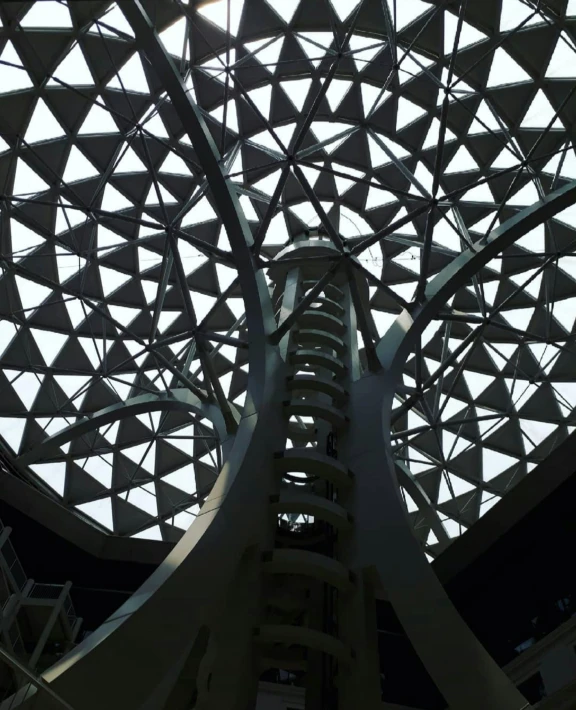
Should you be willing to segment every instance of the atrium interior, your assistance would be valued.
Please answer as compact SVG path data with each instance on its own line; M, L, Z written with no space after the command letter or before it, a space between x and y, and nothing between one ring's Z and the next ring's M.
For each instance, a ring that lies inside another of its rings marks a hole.
M576 0L35 0L0 5L0 710L527 710L576 709L576 576L570 555L576 531Z

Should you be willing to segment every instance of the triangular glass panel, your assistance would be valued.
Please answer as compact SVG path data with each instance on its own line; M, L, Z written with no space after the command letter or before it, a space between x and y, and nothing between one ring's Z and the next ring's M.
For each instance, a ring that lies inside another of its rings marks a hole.
M158 184L158 188L157 190L156 185L152 184L149 190L144 204L147 206L160 204L160 200L164 205L175 204L177 200L162 184Z
M196 316L199 322L205 319L211 311L216 302L216 297L203 294L196 292L190 292Z
M422 149L425 150L437 146L439 142L441 124L438 118L434 118L431 124L423 144ZM456 139L456 136L446 125L444 142L445 144Z
M140 273L144 272L162 263L163 259L162 255L156 253L149 249L138 248L138 260L140 267Z
M391 15L397 32L403 29L427 12L431 10L431 6L421 0L388 0Z
M353 83L352 80L333 78L326 93L326 98L331 109L334 113L350 89ZM325 79L321 79L321 83L323 83Z
M101 206L103 210L112 211L119 211L133 207L133 204L118 191L112 184L108 183L105 188Z
M0 57L4 63L0 65L0 94L27 89L33 86L33 84L10 40L8 40Z
M492 88L524 82L531 81L531 78L525 70L503 49L499 46L494 53L492 64L487 84L487 88Z
M94 80L84 57L84 55L79 45L75 44L53 73L52 78L48 81L48 85L59 85L62 83L69 85L86 85L90 86L94 84Z
M575 179L576 177L576 155L571 146L566 146L566 152L560 152L553 156L543 169L543 172L554 175L559 171L559 175L566 178Z
M516 241L516 244L535 253L542 253L545 249L545 228L543 223ZM511 277L513 281L515 277Z
M150 134L158 138L164 139L168 139L169 136L163 121L158 112L155 106L151 106L149 110L143 116L140 121L144 134Z
M65 248L55 244L55 253L59 279L60 283L63 283L83 269L87 263L85 258L81 257Z
M113 531L113 519L111 498L104 498L75 506L80 512L88 516L107 529Z
M252 90L248 92L248 95L258 110L266 119L270 119L272 88L271 84Z
M27 420L26 418L18 418L0 417L0 433L2 437L8 444L16 454L18 454Z
M398 71L398 80L401 85L409 81L420 74L433 64L434 62L427 57L412 50L410 53L403 56L399 63L400 65Z
M158 328L161 333L164 333L177 319L181 315L181 311L162 311L160 314L158 324Z
M494 132L502 131L502 127L489 107L486 100L482 100L479 106L474 120L468 132L469 135L472 135L489 132L489 131Z
M114 248L126 244L126 240L125 239L103 225L99 224L98 227L98 255L103 256Z
M105 342L101 338L79 337L78 340L84 351L88 357L94 369L98 369L102 363L104 357L105 347Z
M554 317L563 327L568 333L571 333L573 328L576 315L576 297L572 297L561 301L557 301L553 304L553 308L552 312Z
M542 282L543 273L542 270L534 269L530 269L519 274L510 276L510 280L517 286L522 286L524 291L536 299L539 295ZM531 277L533 277L531 281L527 283Z
M122 453L127 456L130 460L150 473L154 473L155 465L155 455L156 445L154 441L152 444L146 443L140 444L123 449Z
M70 151L64 172L62 178L64 182L73 182L79 180L87 179L98 175L99 173L95 167L84 155L77 147L73 145Z
M502 315L505 319L512 327L521 331L526 331L531 321L534 309L530 307L525 308L521 308L506 310L502 311Z
M555 112L544 92L540 88L526 113L520 126L522 128L547 128L551 123L551 128L563 128L561 121L556 117Z
M82 209L74 209L68 201L61 197L59 200L61 204L56 210L56 218L55 233L58 234L66 230L73 228L79 224L86 222L87 218Z
M343 133L350 130L350 126L344 123L335 121L331 122L323 121L313 121L311 129L319 143L325 143L324 148L328 153L333 152L343 141L347 139L348 135L338 138Z
M454 50L459 20L456 16L446 10L444 13L444 54L451 54ZM487 35L474 27L463 20L457 48L458 51L477 43L488 39Z
M357 179L364 178L364 172L355 169L345 165L333 164L334 170L344 173L350 176L350 177L335 176L335 181L338 194L341 195L349 189L355 184L357 184ZM319 174L319 171L313 171L318 174Z
M54 379L63 391L74 403L79 410L83 400L88 390L87 386L91 379L91 376L77 375L54 375Z
M129 325L129 323L133 321L135 317L141 313L141 309L137 308L115 305L109 305L108 308L111 316L118 322L125 327Z
M10 382L14 390L28 411L31 410L37 395L44 379L44 375L40 375L36 373L28 372L22 372L13 370L5 369L4 373Z
M159 37L168 52L171 54L181 58L187 56L187 18L184 16L177 20L167 28L159 33Z
M79 299L73 298L67 298L65 301L65 305L73 328L76 328L87 316L87 312L83 303Z
M301 47L313 66L317 68L334 41L334 35L330 32L299 32L296 36Z
M367 210L393 203L397 200L396 196L384 189L379 189L372 186L369 188L366 200L365 209Z
M301 0L266 0L267 3L285 23L289 23L292 19L299 5Z
M366 82L362 82L360 85L364 116L367 117L378 108L391 96L390 92L379 87L374 86Z
M439 491L437 503L441 504L453 499L453 498L463 494L472 492L475 490L475 486L461 478L450 473L444 472L441 479L441 483Z
M126 35L133 38L134 34L130 25L122 12L115 2L107 12L103 15L93 24L89 30L90 33L102 34L106 36L119 37ZM108 27L104 27L105 23Z
M30 331L47 365L50 367L67 340L69 336L53 331L47 331L34 328L31 328Z
M226 103L226 128L235 132L238 133L239 129L236 105L235 100L231 99ZM221 123L224 123L225 106L221 105L208 113Z
M461 199L471 202L475 202L494 203L494 198L487 183L482 183L468 190Z
M507 204L511 206L525 206L533 204L539 200L539 194L533 182L528 182L527 184L509 198Z
M283 45L284 38L280 37L273 40L269 38L246 43L245 46L248 52L252 53L257 60L272 74L276 71L279 58Z
M147 305L155 301L157 297L158 287L158 283L151 281L142 279L141 285ZM137 345L136 350L139 351L142 349L140 345L136 344ZM131 350L130 352L134 354Z
M497 169L506 169L512 167L519 166L519 162L523 159L513 153L510 146L505 146L502 150L498 155L490 167Z
M0 355L2 355L10 344L15 336L18 332L17 327L12 323L8 321L4 320L0 320Z
M119 288L132 278L130 275L122 273L113 269L104 266L100 264L99 269L104 296L107 296Z
M288 231L283 213L279 213L272 219L266 234L266 238L264 242L265 245L274 244L284 244L290 241L290 235Z
M94 104L89 111L78 132L79 135L96 134L106 134L118 132L118 129L110 113L98 104Z
M183 218L181 225L182 227L197 224L201 224L216 219L217 215L207 198L208 197L202 197Z
M45 239L15 219L11 218L10 221L11 245L11 259L15 262L19 261L39 246L45 243Z
M221 83L225 83L228 75L226 71L226 67L232 67L235 63L236 53L233 47L228 54L225 52L219 54L205 62L196 66L201 69L209 75ZM190 77L186 82L187 90L196 101L194 85ZM190 144L187 135L180 139L183 142Z
M502 499L500 497L486 491L483 491L479 511L479 517L483 516L487 512Z
M115 173L148 172L148 169L130 145L125 145L121 151L121 156L113 171Z
M139 539L162 541L163 539L161 531L159 524L151 527L130 536L137 539Z
M558 260L558 264L562 269L563 271L571 276L573 280L576 280L576 254L565 254Z
M39 98L27 128L24 138L27 143L34 143L40 141L48 140L64 136L65 132L62 127L48 107L43 99Z
M197 8L197 12L218 27L218 28L234 37L237 35L241 19L244 4L244 0L234 0L234 3L229 0L217 0L203 5Z
M268 130L266 130L252 137L251 140L256 144L269 149L273 151L280 152L280 147L274 138ZM285 147L289 146L293 134L296 128L296 123L291 123L286 125L273 127L273 131L280 141Z
M426 114L426 110L401 96L398 100L397 118L396 125L396 130L398 131L410 124L422 116Z
M299 112L303 109L309 91L313 80L309 78L300 78L298 79L282 81L281 86Z
M445 174L465 172L473 170L479 170L479 167L467 148L463 145L461 145L444 171Z
M30 195L37 194L46 190L49 188L48 184L20 158L17 161L13 192L14 195Z
M527 5L519 0L505 0L501 6L500 25L499 32L508 32L513 30L522 24L522 29L531 25L543 22L543 18L532 7Z
M349 53L352 55L357 71L360 72L368 66L382 50L387 45L380 40L364 36L353 34L349 40Z
M66 475L66 462L52 462L50 463L34 464L30 466L34 473L45 483L57 493L62 496L64 494Z
M340 21L345 21L350 15L358 6L362 0L330 0L330 4L331 4L336 14Z
M495 377L470 370L466 370L464 376L465 381L472 397L475 398L480 394L495 381Z
M51 289L36 283L16 274L15 279L23 309L29 312L25 315L30 316L32 311L39 307L49 296L52 292Z
M83 470L90 475L102 485L107 488L111 488L112 484L112 476L113 454L103 454L96 456L91 456L86 458L82 465Z
M140 93L149 93L149 88L139 54L136 52L107 84L107 88L111 88Z
M25 28L61 28L63 29L72 28L72 22L69 10L66 3L62 3L55 0L43 0L40 2L34 2L31 8L20 21L20 25Z
M487 447L483 447L482 452L482 473L484 481L489 481L512 466L518 463L518 459L509 455L496 451Z
M406 222L398 231L405 235L418 236L413 222ZM408 216L408 212L406 208L402 207L396 214L393 221L396 222L403 219ZM419 250L415 248L411 252L409 249L408 254L412 255L408 261L414 261L414 255L418 254L418 263L419 261ZM407 253L403 252L404 257L406 257ZM407 265L403 264L405 266Z
M533 446L537 446L541 443L551 434L557 429L557 424L550 423L542 421L538 421L525 419L519 419L519 423L523 434L529 438Z
M554 51L547 68L545 76L548 79L572 79L576 78L576 51L574 44L563 31L559 37Z
M180 156L173 152L169 152L160 167L158 172L187 176L191 176L192 174L186 163Z

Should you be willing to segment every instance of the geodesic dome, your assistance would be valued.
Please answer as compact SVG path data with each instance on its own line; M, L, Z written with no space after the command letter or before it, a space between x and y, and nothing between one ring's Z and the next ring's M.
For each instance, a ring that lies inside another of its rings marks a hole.
M12 469L106 532L176 541L191 522L221 467L220 433L206 412L124 410L126 415L26 462L41 442L90 415L183 387L220 394L241 412L247 385L249 339L235 260L196 153L158 75L138 47L132 29L115 2L35 2L0 6L0 173L2 181L2 222L0 354L0 431ZM370 285L360 348L382 337L398 313L417 298L432 277L499 224L576 178L574 149L576 2L496 0L449 4L416 0L221 0L210 3L147 3L147 9L190 94L206 120L260 249L260 265L266 272L279 250L305 233L355 246L366 242L356 265ZM503 251L462 288L430 324L406 366L403 387L398 391L392 438L397 463L408 471L452 538L466 530L571 432L576 395L573 349L576 208L569 208ZM410 493L404 495L417 532L432 554L440 547Z

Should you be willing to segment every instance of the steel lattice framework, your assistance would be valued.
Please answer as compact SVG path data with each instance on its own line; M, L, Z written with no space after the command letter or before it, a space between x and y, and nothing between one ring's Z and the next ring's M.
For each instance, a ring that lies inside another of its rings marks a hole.
M100 655L119 653L113 639L133 639L167 600L182 599L177 586L205 574L207 589L237 589L242 619L223 616L244 640L253 617L242 605L256 562L237 563L248 550L269 547L268 502L291 531L321 519L337 529L354 508L355 545L340 544L330 561L364 573L373 567L424 663L451 707L521 708L520 699L455 614L417 547L435 556L488 509L571 432L576 395L573 361L575 306L576 159L572 142L576 103L576 5L570 0L510 0L446 2L359 0L249 0L175 3L23 3L1 6L0 84L2 211L1 432L18 473L96 525L115 534L178 541L197 515L198 520L123 617L114 617L54 680L71 700ZM375 703L370 645L356 626L366 608L359 602L338 613L346 642L325 628L311 636L288 624L259 625L259 645L269 646L300 644L345 666L351 663L350 645L364 662L339 689L341 708L360 696ZM173 608L196 632L169 631L181 679L194 676L216 632L197 621L212 606L195 590L196 609ZM265 559L273 571L307 573L347 593L342 570L316 558L291 557L284 551ZM329 480L331 505L284 498L271 482L280 472L300 488L312 477ZM231 673L234 679L201 707L224 707L249 674L250 653ZM127 684L117 706L139 708L152 687ZM449 665L467 671L485 663L465 689L445 677ZM250 529L230 545L231 525L244 517ZM430 640L441 628L448 638L442 652ZM350 468L357 493L344 494Z

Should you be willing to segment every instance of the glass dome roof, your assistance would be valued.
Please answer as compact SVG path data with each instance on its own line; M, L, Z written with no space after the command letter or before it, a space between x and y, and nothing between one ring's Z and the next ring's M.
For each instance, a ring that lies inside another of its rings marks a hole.
M248 336L233 254L208 190L202 166L158 77L138 49L130 26L115 2L51 2L6 4L0 6L0 161L2 220L0 354L0 430L9 458L26 478L106 532L175 541L189 525L217 475L222 455L215 425L201 413L135 414L79 438L26 467L16 457L82 417L142 396L155 396L178 385L217 389L241 411L246 390ZM369 330L375 342L434 275L466 248L525 207L576 178L573 127L576 116L576 1L470 0L464 3L382 0L219 0L209 3L146 3L161 39L208 124L260 249L262 269L292 239L306 231L336 234L351 245L378 234L360 254L358 267L370 282ZM393 443L399 465L407 468L453 538L461 534L572 431L576 401L573 328L576 315L576 209L572 207L524 237L481 270L425 331L420 345L408 362L394 417ZM416 532L433 555L442 547L412 498L404 491Z

